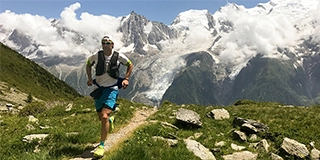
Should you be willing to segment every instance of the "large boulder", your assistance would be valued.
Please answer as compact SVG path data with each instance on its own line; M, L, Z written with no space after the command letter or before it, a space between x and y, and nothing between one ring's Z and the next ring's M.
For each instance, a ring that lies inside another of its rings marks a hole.
M222 108L223 109L215 109L211 111L207 114L207 116L217 120L229 119L230 118L230 114L229 113L226 109Z
M202 121L201 123L199 114L191 110L186 109L182 108L181 108L177 110L176 115L176 120L185 124L189 124L194 125L200 127L202 126Z
M203 146L203 145L196 141L195 140L185 139L184 141L188 150L192 152L198 157L202 160L216 160L215 156L211 153L209 149Z
M310 153L307 148L304 144L300 143L295 140L285 137L281 146L281 148L285 150L288 154L296 156L300 158L304 158L310 154Z

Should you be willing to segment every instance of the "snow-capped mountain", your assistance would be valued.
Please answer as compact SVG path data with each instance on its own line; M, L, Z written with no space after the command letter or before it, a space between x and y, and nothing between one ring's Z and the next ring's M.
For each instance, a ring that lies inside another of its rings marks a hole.
M110 35L115 43L115 49L128 55L135 65L129 88L121 92L121 96L137 101L158 106L163 100L169 100L176 103L218 104L227 105L238 99L246 99L276 101L301 105L320 102L319 92L320 86L319 60L318 62L320 43L320 0L273 0L267 3L261 3L252 9L233 3L226 4L213 14L205 10L190 10L180 13L169 26L159 22L150 21L143 16L132 12L128 15L123 17L114 17L106 15L96 16L86 13L82 13L79 20L74 16L75 12L81 5L77 2L61 12L61 19L47 19L41 16L25 15L20 15L7 11L0 14L0 41L27 57L35 61L59 78L65 81L82 94L89 94L92 89L87 87L84 66L86 57L100 50L100 39L106 34Z

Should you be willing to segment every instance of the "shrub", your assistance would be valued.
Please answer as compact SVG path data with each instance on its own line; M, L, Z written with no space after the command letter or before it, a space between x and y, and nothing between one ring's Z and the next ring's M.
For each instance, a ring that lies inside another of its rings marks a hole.
M245 99L242 100L239 100L234 103L235 106L244 105L250 105L255 104L257 103L251 100Z
M44 112L46 109L46 108L43 103L38 102L34 102L29 104L21 110L20 111L19 115L21 116L25 116L34 115Z
M33 97L32 97L31 93L30 93L27 98L26 102L29 103L31 103L33 101Z

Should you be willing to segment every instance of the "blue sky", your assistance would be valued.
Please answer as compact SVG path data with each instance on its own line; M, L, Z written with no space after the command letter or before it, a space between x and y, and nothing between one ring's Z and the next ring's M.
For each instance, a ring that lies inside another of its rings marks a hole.
M105 15L105 14L117 17L122 16L128 15L132 11L144 16L151 21L155 21L162 22L169 25L179 13L192 9L200 10L205 9L209 10L209 12L213 14L215 12L222 6L226 5L227 0L0 0L0 13L4 12L5 10L9 10L14 13L19 14L29 13L33 15L37 15L44 16L47 18L60 18L60 13L67 7L77 2L81 3L81 8L76 11L78 18L82 12L87 12L94 15ZM247 9L255 6L259 3L265 3L270 0L230 0L227 2L231 3L232 2L240 5L244 5Z

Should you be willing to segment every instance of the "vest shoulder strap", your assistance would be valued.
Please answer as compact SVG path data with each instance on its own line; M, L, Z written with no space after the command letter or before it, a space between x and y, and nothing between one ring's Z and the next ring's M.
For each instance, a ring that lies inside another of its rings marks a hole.
M114 52L110 60L110 63L113 64L117 64L119 53L115 51Z
M112 56L108 65L108 69L107 72L109 75L110 76L116 79L120 78L119 77L119 69L120 65L117 64L119 53L115 51L114 51Z
M96 67L96 76L99 76L105 73L106 71L105 61L105 57L103 51L99 51L98 54L98 61Z

